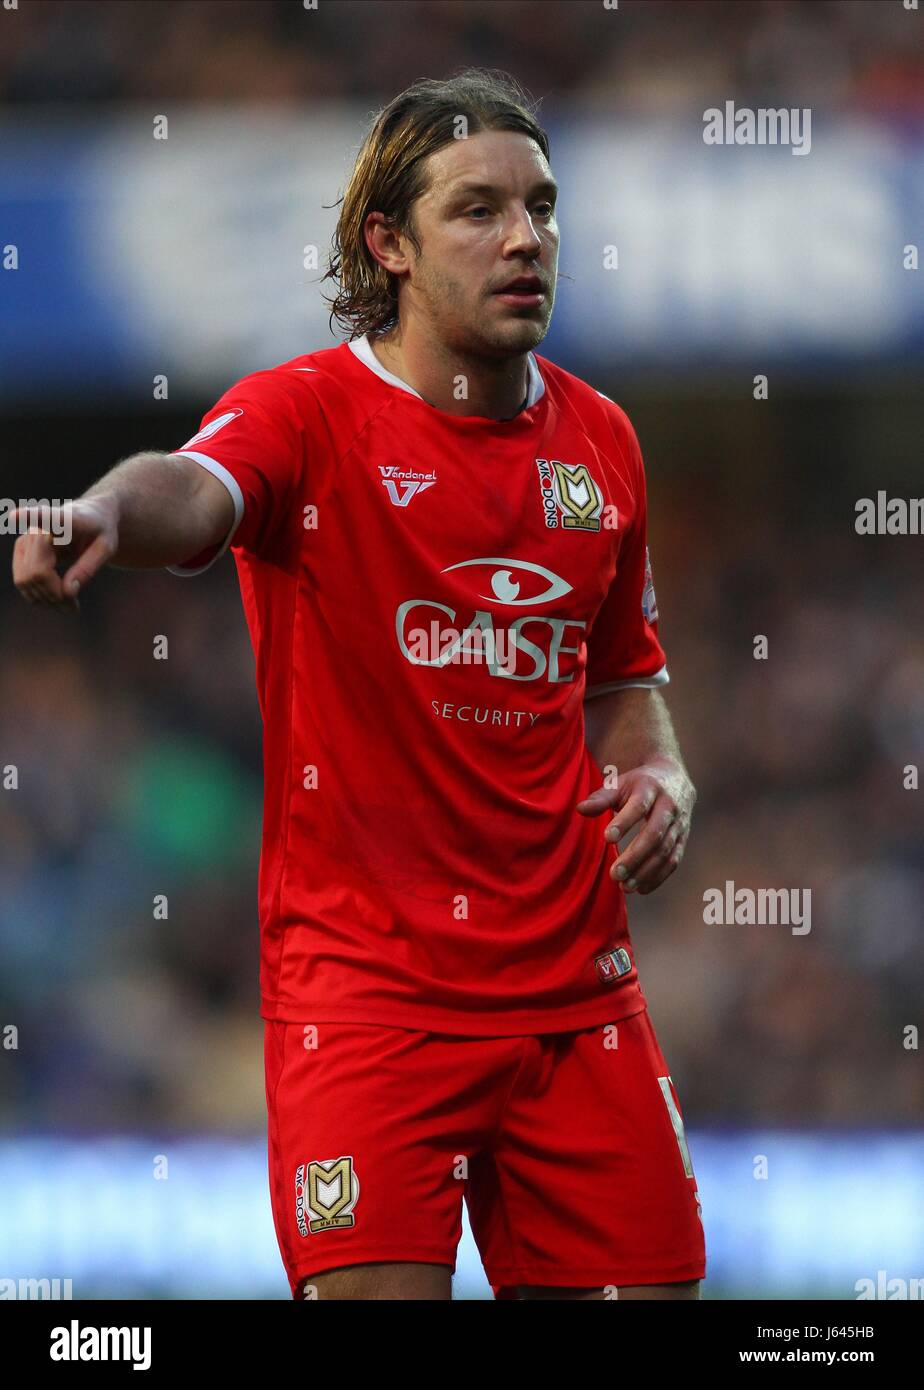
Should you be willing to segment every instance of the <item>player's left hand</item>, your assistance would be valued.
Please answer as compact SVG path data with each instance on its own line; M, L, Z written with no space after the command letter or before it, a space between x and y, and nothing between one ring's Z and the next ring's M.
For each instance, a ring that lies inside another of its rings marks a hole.
M611 808L616 812L603 837L615 845L636 826L640 827L632 841L618 857L610 871L611 878L622 883L625 892L649 893L661 885L678 868L684 853L697 793L684 767L674 759L666 757L655 759L618 776L616 788L602 787L578 804L576 809L583 815L596 816Z

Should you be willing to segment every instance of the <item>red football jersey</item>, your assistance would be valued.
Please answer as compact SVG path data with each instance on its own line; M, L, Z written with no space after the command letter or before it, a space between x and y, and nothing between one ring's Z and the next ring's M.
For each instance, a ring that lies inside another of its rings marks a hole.
M584 741L583 699L624 685L657 686L668 681L647 554L645 478L636 434L620 406L544 358L529 354L529 395L521 412L507 421L441 412L381 365L365 337L245 377L223 395L182 450L225 483L235 503L235 523L225 543L170 569L177 574L200 573L231 545L253 646L264 731L265 807L259 895L262 1015L290 1022L362 1022L471 1035L508 1035L591 1027L645 1007L631 951L623 892L607 875L614 856L602 836L609 817L585 818L574 807L604 780Z

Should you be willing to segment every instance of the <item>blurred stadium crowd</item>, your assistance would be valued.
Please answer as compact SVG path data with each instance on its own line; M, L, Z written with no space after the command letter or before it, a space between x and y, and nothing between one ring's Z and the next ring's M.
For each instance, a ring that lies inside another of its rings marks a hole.
M159 110L166 101L297 104L307 100L384 99L423 75L432 75L436 53L443 73L463 64L510 68L527 87L567 98L573 107L664 118L707 108L727 98L754 105L809 105L834 111L871 111L900 118L924 112L924 53L910 40L909 17L899 4L859 0L623 0L614 11L598 0L571 0L564 6L537 0L502 5L493 0L319 0L314 11L295 0L109 0L44 0L30 9L28 26L5 14L0 56L0 102L154 102ZM619 27L619 45L601 43L601 24Z

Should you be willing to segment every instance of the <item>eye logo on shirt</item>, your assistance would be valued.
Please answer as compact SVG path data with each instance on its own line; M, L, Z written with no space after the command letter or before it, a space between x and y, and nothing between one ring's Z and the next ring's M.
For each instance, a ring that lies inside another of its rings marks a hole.
M485 556L459 562L440 571L443 576L465 571L461 611L438 598L414 598L400 603L395 613L395 629L399 647L406 660L414 666L442 668L450 664L482 667L489 677L526 681L546 680L550 683L566 683L575 680L583 659L585 620L541 613L536 610L573 592L570 583L542 565L509 557ZM529 610L500 618L493 610L497 608Z
M212 420L182 446L185 449L210 438L231 421L244 413L242 409L236 408L224 413Z
M604 505L602 493L586 465L567 465L557 460L537 459L536 463L539 475L541 497L546 527L550 529L562 528L570 531L598 532L601 528L600 518Z
M480 580L476 577L476 594L481 599L516 606L525 606L554 600L571 591L572 586L544 566L531 562L501 557L479 557L444 568L443 573L474 567L483 567L486 573ZM543 592L531 592L536 586L536 577L548 581L548 586Z

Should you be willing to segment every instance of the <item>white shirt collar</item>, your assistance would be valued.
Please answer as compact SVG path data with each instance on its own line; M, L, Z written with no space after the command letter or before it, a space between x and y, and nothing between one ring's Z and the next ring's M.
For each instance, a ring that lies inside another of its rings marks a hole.
M368 334L347 343L350 349L358 359L384 381L421 399L420 393L400 378L386 369L376 356L372 348ZM528 409L541 398L545 390L545 384L532 351L527 356L528 380L528 393L524 409Z

